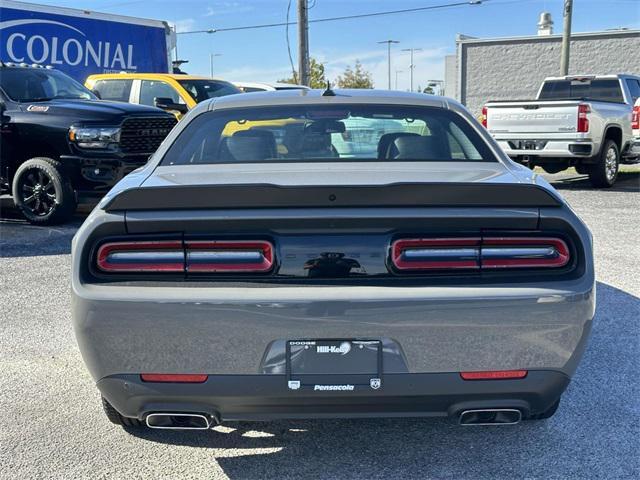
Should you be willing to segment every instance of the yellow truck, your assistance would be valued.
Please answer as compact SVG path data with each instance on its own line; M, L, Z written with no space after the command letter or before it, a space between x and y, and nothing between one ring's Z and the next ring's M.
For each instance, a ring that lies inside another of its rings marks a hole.
M85 86L91 90L104 100L108 100L155 106L171 112L179 119L190 109L200 102L211 98L243 92L231 83L220 79L214 79L206 77L181 74L141 73L117 73L115 74L102 74L90 75L85 82Z

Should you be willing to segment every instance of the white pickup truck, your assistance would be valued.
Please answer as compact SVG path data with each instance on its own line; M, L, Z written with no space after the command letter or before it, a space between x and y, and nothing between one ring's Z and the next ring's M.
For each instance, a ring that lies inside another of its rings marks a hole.
M632 113L634 104L640 97L640 77L631 75L615 75L595 76L578 76L554 77L545 79L539 90L537 100L511 101L490 101L483 108L483 124L504 150L513 160L531 167L539 166L549 173L556 173L573 166L581 174L588 174L592 184L596 187L610 187L616 182L620 163L640 163L640 138L634 138L632 127Z

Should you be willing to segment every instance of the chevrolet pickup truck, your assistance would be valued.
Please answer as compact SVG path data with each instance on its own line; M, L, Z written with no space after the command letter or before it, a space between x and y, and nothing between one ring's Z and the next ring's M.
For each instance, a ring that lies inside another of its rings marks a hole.
M537 100L507 101L490 101L483 108L483 124L509 157L532 168L538 165L549 173L556 173L574 166L579 174L588 174L593 187L610 187L616 182L620 163L636 163L640 161L640 155L632 131L632 113L634 104L640 96L640 76L620 75L552 77L545 79L539 90Z

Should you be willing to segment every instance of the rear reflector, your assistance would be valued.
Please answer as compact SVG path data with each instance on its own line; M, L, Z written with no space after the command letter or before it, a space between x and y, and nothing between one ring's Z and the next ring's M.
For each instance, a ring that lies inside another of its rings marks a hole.
M103 244L97 251L97 265L100 270L107 272L184 272L184 253L181 241L137 241L133 242L117 242Z
M186 268L188 272L209 272L213 273L228 272L251 272L262 273L270 271L273 265L274 255L274 249L272 243L265 241L187 241L186 246Z
M465 380L489 380L512 379L521 379L527 377L527 370L503 370L501 371L488 371L466 372L460 372L461 378Z
M140 375L142 381L146 382L167 383L203 383L208 379L208 375L204 374L155 374L147 373Z

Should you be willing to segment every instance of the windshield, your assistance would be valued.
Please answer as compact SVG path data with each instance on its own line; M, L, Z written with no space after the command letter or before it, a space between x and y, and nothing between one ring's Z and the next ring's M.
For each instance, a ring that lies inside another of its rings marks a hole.
M180 85L189 93L194 100L198 103L211 98L234 94L242 93L242 91L229 82L209 80L179 80Z
M330 106L306 106L258 107L205 113L194 119L176 141L161 163L167 165L230 163L283 162L391 161L497 161L486 144L467 120L455 113L441 108L364 105L334 105Z
M618 80L614 79L604 79L600 80L584 79L567 79L569 80L546 81L543 86L539 96L539 100L574 100L587 99L610 102L623 103L624 101L620 84Z
M46 101L54 99L73 99L92 100L97 98L92 92L62 72L55 70L20 67L18 68L3 68L0 77L0 85L7 96L16 102L31 102Z

